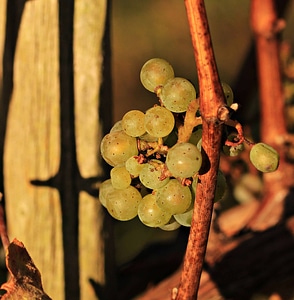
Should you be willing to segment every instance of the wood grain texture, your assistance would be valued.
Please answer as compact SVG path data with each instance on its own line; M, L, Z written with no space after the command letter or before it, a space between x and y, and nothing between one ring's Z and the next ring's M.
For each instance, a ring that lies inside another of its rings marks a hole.
M10 103L4 151L4 167L6 208L9 234L11 238L17 237L23 241L41 272L44 285L51 297L57 299L63 299L63 261L60 200L57 191L48 187L34 187L30 181L35 179L44 180L57 173L60 158L59 103L58 58L58 23L57 0L48 1L28 1L25 6L18 35L14 64L14 88Z

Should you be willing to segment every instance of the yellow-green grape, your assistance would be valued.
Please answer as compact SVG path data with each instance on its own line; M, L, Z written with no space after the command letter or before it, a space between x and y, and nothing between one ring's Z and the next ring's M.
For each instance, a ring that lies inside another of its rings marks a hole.
M202 157L200 152L196 146L190 143L179 143L169 149L166 159L166 163L167 167L173 176L176 177L186 178L191 177L196 174L199 170L201 166L202 162Z
M160 91L159 96L164 106L169 110L173 112L178 113L185 112L187 109L189 104L192 100L196 99L196 91L192 83L187 80L187 79L179 77L175 77L167 81L163 86Z
M191 225L192 218L193 214L193 209L194 209L193 207L191 208L185 212L181 214L175 214L174 217L177 222L181 225L186 227L190 227Z
M113 187L117 189L124 189L128 187L131 183L131 176L127 169L126 169L125 165L118 165L120 166L115 166L115 167L111 169L110 174L111 182Z
M258 143L254 145L253 145L250 151L250 160L253 165L260 171L265 173L267 172L271 172L275 171L278 167L279 163L279 155L277 151L275 149L268 145L264 143Z
M163 59L159 58L155 58L148 60L143 66L140 73L140 78L141 82L146 89L152 92L155 92L156 88L157 88L164 85L168 80L174 77L174 71L170 63Z
M125 166L127 170L133 178L134 178L138 177L144 166L144 164L143 163L139 163L138 158L137 156L132 156L126 161Z
M138 110L132 110L128 112L123 116L121 123L123 130L129 135L133 137L137 137L143 135L146 131L145 132L144 122L145 114L142 112Z
M226 100L227 105L230 106L233 104L234 100L234 96L233 92L231 88L227 83L223 82L221 83L223 90Z
M106 202L106 207L110 215L114 218L121 221L125 221L130 220L137 216L139 202L143 199L140 193L134 186L129 186L125 189L114 189L108 192Z
M112 186L111 179L106 179L108 180L103 181L100 186L99 189L99 200L104 207L106 207L107 197L108 193L113 190L114 190L114 187Z
M136 138L132 137L128 135L123 131L115 131L109 133L103 137L100 147L102 157L109 165L113 166L125 163L129 157L134 156L138 154L137 142Z
M224 196L227 189L227 184L226 179L223 173L219 170L218 169L217 178L214 202L217 202L221 200Z
M178 229L181 225L182 224L180 224L175 220L173 216L172 216L168 223L160 227L160 229L164 230L165 231L173 231Z
M142 200L140 202L138 208L138 216L141 222L147 226L152 227L160 227L168 223L171 218L171 214L163 210L157 205L156 200L156 196L153 194L149 194L145 196L144 196Z
M146 163L145 163L139 175L139 178L142 184L146 187L150 189L156 189L162 187L168 183L169 179L170 178L166 178L162 179L162 172L164 165L162 161L154 159L153 159Z
M173 115L169 110L164 107L158 106L154 106L146 111L145 116L144 122L145 126L145 130L152 136L157 137L164 137L170 134L174 128L175 120Z
M190 190L188 186L184 186L176 179L171 179L166 185L156 190L156 200L159 207L164 210L172 214L179 214L184 212L188 209L190 205L192 200L192 196Z

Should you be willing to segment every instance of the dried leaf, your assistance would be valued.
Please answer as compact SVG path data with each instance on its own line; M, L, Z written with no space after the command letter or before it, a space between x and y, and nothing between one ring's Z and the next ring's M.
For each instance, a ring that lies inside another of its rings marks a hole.
M5 290L8 292L1 297L0 298L2 300L26 299L35 300L49 300L51 299L43 290L41 279L41 275L39 271L33 262L29 254L24 246L21 242L16 239L14 239L12 243L10 243L7 250L6 259L6 265L9 272L10 276L9 280L1 286L1 289Z

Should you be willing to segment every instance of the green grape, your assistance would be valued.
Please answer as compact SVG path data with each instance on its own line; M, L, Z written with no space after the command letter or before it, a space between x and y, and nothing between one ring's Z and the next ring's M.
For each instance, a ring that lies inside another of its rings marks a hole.
M146 187L150 189L156 189L166 185L170 178L166 178L162 179L162 172L164 167L164 163L158 160L154 159L153 159L148 162L148 163L144 164L144 166L141 171L139 175L139 178L142 184Z
M138 154L137 142L136 138L132 137L128 135L123 131L115 131L109 133L103 137L100 147L102 157L109 165L113 166L125 163L126 160L130 157Z
M219 170L218 169L217 178L214 202L217 202L221 200L224 196L227 189L227 186L226 179L223 173Z
M113 187L117 189L124 189L128 187L131 183L131 176L127 169L126 169L125 165L118 165L120 166L115 166L115 167L111 169L110 174L111 182Z
M150 227L160 227L168 223L171 218L171 214L163 210L157 205L156 200L156 196L153 194L147 194L140 202L138 208L138 216L142 223Z
M168 223L162 226L160 226L160 230L161 229L165 231L173 231L178 229L181 225L182 224L180 224L175 220L173 216L172 216Z
M278 167L279 163L279 155L277 151L275 149L268 145L264 143L258 143L254 145L253 145L250 151L250 155L249 155L251 163L260 171L263 172L271 172L275 171Z
M169 110L173 112L178 113L185 112L187 109L189 104L192 100L196 99L196 91L192 83L191 83L186 79L180 77L176 77L167 81L163 86L160 91L159 96L164 106Z
M232 105L234 101L234 97L233 92L231 88L227 83L223 82L221 83L223 90L226 100L227 105L230 106Z
M170 179L168 183L164 186L156 190L156 200L159 207L164 210L172 214L179 214L184 212L188 209L190 205L192 200L192 196L190 190L188 186L184 186L176 179Z
M155 58L148 60L143 66L140 73L140 78L141 82L146 89L152 92L155 92L156 88L157 88L164 85L168 80L174 77L174 71L172 67L166 60L158 58Z
M137 137L143 135L145 132L144 122L145 114L142 112L138 110L132 110L128 112L123 116L121 124L124 131L129 135L133 137Z
M140 193L134 186L129 186L125 189L114 189L108 192L106 202L106 207L110 215L114 218L121 221L125 221L130 220L137 216L138 206L141 201L142 201L142 197Z
M201 140L202 136L202 129L198 129L192 133L190 137L189 142L190 143L197 146L199 141ZM201 145L200 144L200 148L199 150L201 149Z
M166 159L166 163L167 167L171 173L175 177L186 178L191 177L196 174L199 170L201 166L202 162L202 157L200 152L196 146L190 143L179 143L169 149Z
M181 225L186 227L190 227L191 225L192 218L193 214L193 207L191 208L185 212L181 214L175 214L174 217L177 222Z
M107 197L108 193L114 190L114 187L112 186L111 179L106 179L108 180L103 181L100 186L99 189L99 200L104 207L106 207Z
M174 128L175 120L173 115L169 110L164 107L158 106L154 106L146 111L145 116L145 129L151 136L158 137L164 137L170 134Z
M110 130L110 134L112 132L118 131L122 131L123 130L122 125L122 121L120 120L118 121L114 124Z
M144 166L144 164L143 163L139 163L138 158L137 156L132 156L126 161L125 166L127 170L133 178L134 178L138 177Z

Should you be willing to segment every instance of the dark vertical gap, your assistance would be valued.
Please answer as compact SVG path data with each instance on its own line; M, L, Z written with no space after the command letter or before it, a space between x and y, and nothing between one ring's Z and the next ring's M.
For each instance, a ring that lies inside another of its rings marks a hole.
M80 178L76 157L75 125L74 122L74 100L73 55L73 28L74 6L74 0L59 0L59 44L60 86L60 103L61 149L60 168L57 177L57 183L60 196L62 215L62 231L63 237L64 259L65 299L80 299L79 265L78 238L78 211L79 207L78 203L79 197L78 182Z
M108 133L113 123L113 117L112 113L113 109L112 81L111 62L112 55L111 54L111 12L112 4L111 0L107 0L107 8L105 26L104 35L102 44L103 50L103 70L102 76L103 80L100 93L100 103L99 114L103 124L103 132L104 134ZM118 289L117 286L115 252L113 232L113 219L107 212L104 214L103 231L103 237L105 245L105 275L106 281L103 294L103 300L114 300L119 298L117 294ZM105 174L109 174L110 168L102 159Z

